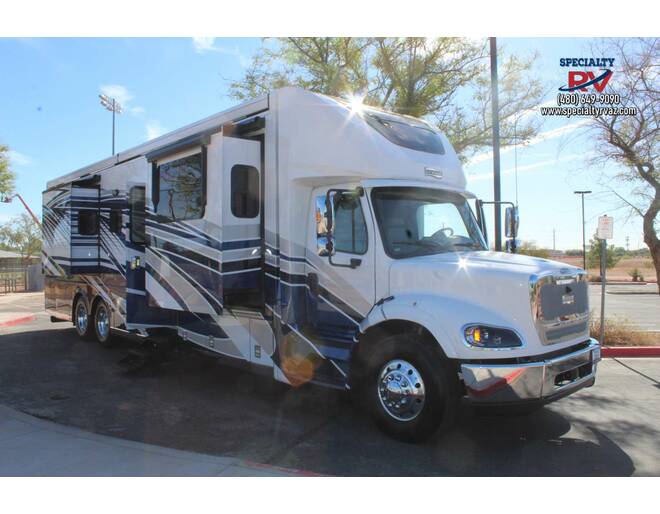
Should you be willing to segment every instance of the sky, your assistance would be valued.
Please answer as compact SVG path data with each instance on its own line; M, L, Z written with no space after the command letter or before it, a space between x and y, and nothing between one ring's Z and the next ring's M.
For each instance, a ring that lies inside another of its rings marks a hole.
M116 97L125 109L117 118L116 147L119 152L236 104L227 94L230 81L241 78L252 56L263 42L258 38L101 38L85 39L63 38L42 39L0 38L0 54L4 71L0 86L0 142L10 147L12 166L17 175L17 190L38 215L41 210L41 194L48 180L109 156L111 152L111 114L99 104L98 94L103 93ZM586 197L585 212L587 240L595 232L598 215L614 216L614 244L632 249L643 247L641 219L629 217L607 188L612 187L624 196L630 193L624 186L603 180L603 174L613 173L616 168L594 169L588 161L593 149L582 119L549 118L543 121L540 134L524 147L503 149L501 159L503 200L516 201L516 174L521 221L519 238L547 248L566 249L580 248L582 239L580 198L572 192L581 189L595 192ZM497 41L505 53L523 56L535 51L539 55L534 70L548 87L549 94L543 102L554 100L558 87L566 83L566 70L559 67L559 57L589 57L589 40L574 38L502 38ZM465 167L469 189L485 201L493 199L492 152L486 151L476 154ZM19 201L0 205L0 223L24 211ZM537 111L529 114L541 118ZM492 234L492 217L488 224Z

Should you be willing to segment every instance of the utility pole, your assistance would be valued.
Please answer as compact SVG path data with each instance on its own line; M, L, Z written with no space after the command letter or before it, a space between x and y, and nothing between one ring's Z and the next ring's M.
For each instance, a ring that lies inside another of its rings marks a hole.
M581 190L583 191L574 191L574 194L581 194L582 214L582 224L583 260L583 269L587 270L586 261L586 248L585 225L585 217L584 198L585 194L589 194L593 191Z
M112 112L112 155L115 155L115 114L120 114L122 111L122 107L116 99L103 94L100 94L99 96L102 107L103 106L108 110Z
M554 227L553 230L553 251L556 251L556 232Z
M492 114L492 133L493 155L494 177L494 205L495 251L501 251L502 247L501 220L501 207L500 209L501 195L500 166L500 145L499 122L498 80L497 65L497 45L495 37L489 37L490 49L491 82Z

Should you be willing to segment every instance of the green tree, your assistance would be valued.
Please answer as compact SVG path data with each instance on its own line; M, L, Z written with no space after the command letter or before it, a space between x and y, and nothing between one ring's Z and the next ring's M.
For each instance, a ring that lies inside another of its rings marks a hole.
M463 38L278 38L274 45L264 44L254 57L251 65L241 79L230 83L230 96L240 100L256 97L278 87L294 85L316 92L336 96L346 96L352 93L364 95L366 104L400 113L424 118L434 123L446 134L461 157L465 159L481 148L492 145L490 77L485 40L476 41ZM538 132L538 125L531 116L526 116L540 101L544 94L542 84L530 74L535 58L502 57L499 72L500 120L501 142L504 146L527 140Z
M590 241L590 247L587 253L587 265L591 268L599 268L601 260L601 240L594 236ZM619 261L621 257L620 253L617 251L616 247L608 246L606 253L606 268L609 269L613 268Z
M8 222L0 226L0 243L5 249L15 251L20 253L23 263L26 264L28 259L40 255L42 244L42 236L40 228L28 214L21 214Z
M0 196L8 195L13 193L15 185L15 175L10 166L9 154L9 147L0 144Z
M243 100L266 94L270 89L291 85L332 96L341 96L349 92L362 91L367 85L367 52L370 42L368 38L325 38L309 37L307 38L278 38L278 46L274 49L263 46L256 54L242 79L230 83L230 94L234 99Z

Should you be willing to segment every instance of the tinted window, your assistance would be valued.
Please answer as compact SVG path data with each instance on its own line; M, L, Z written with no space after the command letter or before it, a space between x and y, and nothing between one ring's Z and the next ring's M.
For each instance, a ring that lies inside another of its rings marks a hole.
M334 237L334 251L357 254L364 254L367 250L367 232L366 225L359 197L352 195L335 195L334 215L332 232Z
M204 196L203 155L199 153L163 164L158 166L154 185L156 214L171 221L182 220L199 219L203 217L205 201Z
M96 235L98 232L98 215L97 211L93 210L80 210L78 216L78 235Z
M374 111L364 111L364 118L369 125L390 141L397 145L419 151L435 154L444 154L444 149L440 135L425 124L423 122L401 116L396 116L391 114Z
M122 225L122 209L111 209L109 217L109 228L112 233L121 233Z
M130 241L136 244L145 244L145 188L142 186L136 186L131 188L129 195L130 221Z
M386 252L392 258L404 258L420 255L450 252L481 251L486 249L485 243L465 198L457 193L427 188L405 187L383 187L374 189L372 193L372 201Z
M231 170L231 211L234 216L238 218L252 218L257 216L259 212L259 175L258 171L255 167L243 165L234 165Z

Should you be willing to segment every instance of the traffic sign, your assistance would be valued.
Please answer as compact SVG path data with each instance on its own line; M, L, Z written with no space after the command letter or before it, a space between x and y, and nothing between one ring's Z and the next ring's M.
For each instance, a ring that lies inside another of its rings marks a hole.
M597 238L602 240L613 239L613 218L606 215L598 217Z

